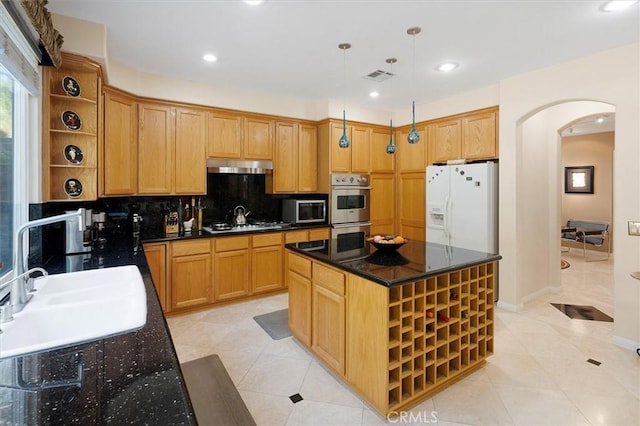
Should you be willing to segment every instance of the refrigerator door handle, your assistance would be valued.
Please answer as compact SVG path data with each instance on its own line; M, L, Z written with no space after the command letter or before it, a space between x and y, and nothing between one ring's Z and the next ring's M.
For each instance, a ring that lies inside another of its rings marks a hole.
M451 198L448 194L445 199L444 214L444 234L448 244L449 242L450 244L450 232L449 228L450 220L450 208Z

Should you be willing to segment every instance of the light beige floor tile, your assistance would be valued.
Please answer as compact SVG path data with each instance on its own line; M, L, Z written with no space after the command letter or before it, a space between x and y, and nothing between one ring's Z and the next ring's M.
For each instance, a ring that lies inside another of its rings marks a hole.
M636 398L623 398L592 394L588 394L577 389L575 390L565 391L567 397L571 400L593 425L636 425L640 424L640 401Z
M258 326L255 328L241 328L237 325L233 331L229 333L220 341L218 346L220 350L236 351L251 350L263 350L272 340L267 333Z
M560 390L536 389L505 385L496 385L500 396L515 424L525 426L530 425L534 426L545 425L589 425L589 422L572 401Z
M300 360L263 354L258 358L238 385L239 390L240 389L287 397L299 392L303 381L309 367L311 361L307 360Z
M249 370L254 364L260 355L262 350L256 349L249 349L244 351L234 351L220 350L216 352L218 354L229 375L236 386L237 386L246 375Z
M363 411L362 420L362 426L380 426L388 424L392 424L375 412L366 406ZM400 424L399 422L395 424Z
M363 402L350 391L346 386L341 383L316 362L311 362L309 369L305 377L301 388L300 393L305 400L339 405L343 405L358 408L363 408Z
M210 354L208 349L194 346L187 345L183 344L184 345L176 345L176 352L180 363L184 363L190 361L206 356Z
M263 351L264 354L274 355L291 358L306 360L312 360L312 355L298 344L292 337L289 337L278 340L273 340L267 344Z
M294 405L288 397L278 396L262 393L254 392L246 390L239 390L239 392L253 418L258 426L270 426L285 425L290 414L293 409Z
M588 357L574 346L564 337L558 334L541 334L535 333L523 332L516 335L530 354L535 357L544 357L567 358L582 361L586 360Z
M174 329L171 329L171 335L175 345L179 345L186 344L191 346L195 346L207 348L214 348L226 338L234 330L233 326L214 324L198 321L187 324L181 324Z
M345 426L360 425L362 422L363 408L357 408L303 400L295 404L286 424L288 426Z
M497 351L493 356L488 359L487 364L484 369L492 383L546 389L556 389L559 388L549 375L536 360L532 355L525 355L510 353L501 353Z
M491 383L480 381L463 380L437 393L432 399L439 420L473 425L508 425L515 424L506 409L497 391Z

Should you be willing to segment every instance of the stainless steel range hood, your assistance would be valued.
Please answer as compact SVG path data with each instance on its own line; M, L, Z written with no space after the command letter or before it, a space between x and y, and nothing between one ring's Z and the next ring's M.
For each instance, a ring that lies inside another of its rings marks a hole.
M235 174L273 174L273 162L268 160L259 161L249 160L216 159L215 159L207 159L207 169L208 173Z

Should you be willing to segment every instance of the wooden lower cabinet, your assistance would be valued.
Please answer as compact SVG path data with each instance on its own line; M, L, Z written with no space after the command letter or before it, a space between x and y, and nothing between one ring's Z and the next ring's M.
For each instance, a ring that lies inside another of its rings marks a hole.
M344 377L345 371L345 314L346 310L345 293L345 274L339 271L321 264L313 262L312 271L312 306L311 310L312 328L311 350L335 371Z
M284 288L283 269L283 233L267 233L269 234L253 235L252 240L251 263L251 293L256 294Z
M288 322L293 335L302 343L308 346L311 346L311 324L312 292L311 294L312 285L310 277L311 273L311 261L302 257L289 252L286 259L286 279L289 291L288 298L289 303Z
M212 303L212 271L211 248L209 239L199 239L201 240L177 241L171 243L171 284L170 297L172 310L204 305Z
M167 299L167 284L166 261L167 243L152 243L150 244L144 244L144 251L150 273L163 311L167 311L168 306Z
M239 236L237 237L223 237L215 239L214 270L214 301L221 301L233 299L248 295L250 294L250 273L249 269L250 263L249 236Z

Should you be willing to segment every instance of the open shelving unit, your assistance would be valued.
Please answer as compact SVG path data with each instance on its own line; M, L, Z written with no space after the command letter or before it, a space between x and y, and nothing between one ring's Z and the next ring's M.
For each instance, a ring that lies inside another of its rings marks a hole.
M43 197L44 201L84 201L97 199L98 179L98 153L100 148L102 111L101 102L101 90L102 78L100 66L86 58L63 53L62 67L58 68L45 68L43 75ZM81 125L76 128L65 125L63 118L64 112L73 112L80 119ZM78 92L65 90L64 83L66 78L70 78L77 83ZM78 183L81 191L69 191L69 182ZM72 148L74 157L70 159L68 152Z
M482 364L487 356L493 352L493 334L495 271L495 263L488 263L390 288L388 294L388 411L395 410L422 398L449 383L462 373Z

